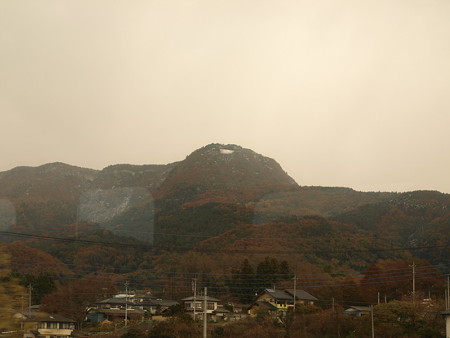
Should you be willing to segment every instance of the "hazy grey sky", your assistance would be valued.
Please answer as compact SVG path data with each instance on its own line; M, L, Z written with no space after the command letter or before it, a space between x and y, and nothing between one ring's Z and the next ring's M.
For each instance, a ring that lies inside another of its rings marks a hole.
M98 169L114 163L152 164L181 160L193 150L212 142L237 144L273 158L301 185L346 186L357 190L396 191L432 189L450 193L450 0L338 0L334 1L232 0L179 0L115 1L107 0L41 1L1 0L0 5L0 110L1 122L0 145L0 172L19 165L36 165L57 161Z

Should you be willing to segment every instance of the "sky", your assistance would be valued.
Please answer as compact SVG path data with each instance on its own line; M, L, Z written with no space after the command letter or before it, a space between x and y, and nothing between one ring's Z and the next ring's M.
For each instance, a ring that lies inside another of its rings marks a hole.
M313 0L122 0L64 0L1 0L0 6L0 172L22 165L33 166L58 161L78 166L99 169L117 163L146 164L165 164L183 159L194 150L210 143L237 144L274 159L301 185L341 186L363 191L390 191L435 190L450 193L450 1L446 0Z

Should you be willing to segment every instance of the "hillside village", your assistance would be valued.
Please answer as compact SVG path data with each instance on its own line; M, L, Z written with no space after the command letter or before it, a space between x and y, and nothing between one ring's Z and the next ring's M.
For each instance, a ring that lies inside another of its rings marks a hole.
M26 310L14 314L14 320L20 324L20 330L1 333L6 337L88 337L92 336L123 337L132 336L133 332L141 336L158 337L157 328L170 323L176 332L178 323L189 324L188 334L177 332L185 336L196 336L195 332L206 325L210 337L226 336L227 329L235 334L239 332L244 336L243 326L257 326L263 323L272 323L271 332L281 337L286 333L293 337L348 335L351 330L361 336L370 335L369 324L377 323L377 334L388 337L401 335L420 336L441 336L436 327L444 327L439 321L436 301L431 299L420 299L416 304L409 301L391 301L372 306L355 305L344 308L333 302L331 310L320 308L320 300L303 290L291 289L264 289L248 304L230 303L224 304L220 299L200 293L178 300L164 300L148 293L125 293L98 300L85 306L83 322L79 322L59 314L42 312L39 305L33 305ZM401 316L395 326L390 316ZM310 323L298 325L298 316ZM441 313L446 319L448 311ZM341 322L336 327L336 321Z

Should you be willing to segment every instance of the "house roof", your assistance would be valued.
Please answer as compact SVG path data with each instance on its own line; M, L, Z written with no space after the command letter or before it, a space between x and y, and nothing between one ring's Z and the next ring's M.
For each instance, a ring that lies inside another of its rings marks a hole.
M38 313L31 319L30 319L26 321L35 322L55 322L72 323L76 323L76 321L65 317L61 315L56 314Z
M277 300L293 300L293 296L290 295L283 290L277 290L269 289L265 289L261 294L267 293Z
M126 299L124 298L113 297L105 299L96 302L96 304L121 304L125 305L125 303L131 304L132 302L129 298L126 302Z
M206 300L208 301L219 302L220 300L216 298L208 296L206 296ZM196 301L203 301L205 300L205 296L201 296L199 295L195 297L196 298ZM194 297L193 296L189 296L191 297L183 298L182 301L192 301L194 300Z
M154 305L158 306L158 305L166 307L169 307L174 305L178 305L180 303L174 300L153 300L146 303L149 305Z
M125 309L100 309L98 310L94 310L93 312L108 314L116 314L125 315ZM143 310L131 308L130 307L127 311L127 315L131 316L132 315L144 315L145 311Z
M295 290L295 296L296 300L316 300L318 299L307 292L303 290L297 290L299 289ZM293 298L294 293L294 289L285 289L284 291L291 295Z
M366 312L370 312L370 307L364 306L350 306L349 308L344 311L357 311Z
M221 306L216 307L218 308L214 310L213 313L229 313L230 311L224 308L224 307L220 305Z

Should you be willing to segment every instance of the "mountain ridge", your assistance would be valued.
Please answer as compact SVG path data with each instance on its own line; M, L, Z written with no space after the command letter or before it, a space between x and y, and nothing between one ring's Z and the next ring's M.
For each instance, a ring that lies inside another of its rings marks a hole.
M360 238L366 247L377 249L392 245L446 242L448 238L444 233L447 226L450 195L438 192L424 191L404 193L360 192L344 187L313 187L301 186L290 177L276 161L241 146L213 143L193 151L183 160L167 164L149 165L116 164L97 170L73 166L58 162L34 167L17 167L0 174L0 230L29 234L64 234L69 237L88 235L97 231L100 239L108 233L117 237L129 237L153 245L155 249L187 251L203 246L206 238L213 244L216 237L228 243L229 247L248 242L250 247L264 247L264 240L253 244L251 234L278 237L265 243L271 245L311 249L313 241L323 238L342 247L348 246L351 241L336 240L332 237ZM353 266L361 266L378 255L371 254ZM432 250L425 255L438 259L444 254ZM310 259L324 264L324 260L310 256ZM84 248L72 248L71 255ZM67 255L63 249L58 249L59 255ZM369 238L376 238L371 245Z

